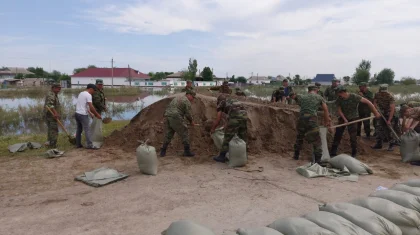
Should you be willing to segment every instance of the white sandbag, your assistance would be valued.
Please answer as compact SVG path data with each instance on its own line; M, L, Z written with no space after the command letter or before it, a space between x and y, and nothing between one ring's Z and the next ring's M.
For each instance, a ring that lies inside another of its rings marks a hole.
M269 225L267 226L278 231L286 235L338 235L335 233L320 227L316 224L306 219L298 217L290 217L292 218L287 218L279 219L275 221Z
M211 230L203 226L187 220L182 220L171 223L171 224L168 229L167 229L160 234L164 235L215 235Z
M267 227L262 227L258 228L248 229L243 229L241 228L237 230L237 235L283 235L283 234L271 228Z
M332 204L326 204L319 207L319 211L325 211L336 214L346 219L360 227L370 233L374 235L402 235L402 231L398 226L381 216L377 214L372 211L362 207L348 203L336 203Z
M407 185L411 187L416 187L420 188L420 179L414 179L410 180L406 181L408 182L404 182L401 184Z
M137 162L141 173L148 175L156 175L157 173L158 163L158 159L157 157L155 148L152 146L147 145L147 143L142 143L136 150Z
M412 187L407 185L401 184L397 184L390 188L391 189L396 191L400 191L412 194L418 196L420 196L420 188L416 187Z
M404 207L415 210L415 211L420 212L420 197L412 194L400 191L392 190L380 190L370 194L370 197L377 197L385 199L393 202Z
M303 218L307 219L312 222L323 228L336 233L340 235L342 234L355 235L373 235L356 225L342 217L333 213L322 211L316 211L303 216Z
M93 118L91 126L91 137L92 145L98 148L100 148L103 144L104 138L103 134L102 129L103 124L101 119L96 119L98 118L94 117Z
M417 132L411 129L407 132L408 133L403 134L400 139L401 139L400 151L402 159L403 162L420 161L420 157L419 146L420 141L419 136Z
M373 172L370 168L370 167L356 159L348 155L344 154L340 154L330 159L329 163L334 167L332 168L344 169L344 167L348 167L346 168L353 174L365 175L368 174L373 174Z
M396 225L401 229L404 235L420 235L420 213L413 210L401 206L391 201L382 198L372 197L367 197L353 200L349 203L357 205L370 210L394 223Z
M215 145L219 151L221 150L223 142L224 136L224 134L223 127L219 128L218 127L212 135L211 134L211 138L212 138Z
M322 149L322 153L321 162L328 162L330 160L330 156L328 148L327 133L327 128L325 127L320 127L319 129L320 139L321 137Z
M245 166L247 162L247 158L246 145L245 141L241 139L236 135L235 135L229 143L229 164L227 164L231 167L240 167Z

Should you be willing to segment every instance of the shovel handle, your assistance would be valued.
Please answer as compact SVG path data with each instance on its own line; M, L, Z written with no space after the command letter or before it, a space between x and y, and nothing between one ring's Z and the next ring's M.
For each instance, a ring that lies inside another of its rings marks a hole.
M327 127L330 128L335 128L345 126L356 123L367 120L374 119L375 117L373 116L371 117L369 117L353 121L346 123L340 124L335 126Z
M69 135L66 129L59 119L57 118L55 118L57 122L67 135L69 136ZM51 109L47 106L45 106L50 113L54 116L54 114Z

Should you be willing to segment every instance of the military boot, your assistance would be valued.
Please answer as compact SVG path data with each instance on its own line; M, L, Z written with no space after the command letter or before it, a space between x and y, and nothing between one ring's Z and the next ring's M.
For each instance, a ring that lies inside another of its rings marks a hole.
M165 157L166 156L166 152L167 150L168 144L166 144L164 143L161 149L160 153L160 157Z
M337 152L338 146L334 145L332 145L330 153L330 156L333 157L337 156Z
M216 160L214 161L224 163L228 161L227 157L226 159L226 153L228 152L221 152L220 151L219 156L214 157L213 160Z
M370 148L375 149L382 149L383 145L382 147L382 141L378 140L375 145Z
M190 147L190 145L184 145L184 151L183 156L186 157L194 157L195 155L195 154L191 152Z
M293 158L295 160L299 160L300 151L296 150L295 150Z
M394 149L394 143L391 141L389 144L387 151L388 151L392 152Z

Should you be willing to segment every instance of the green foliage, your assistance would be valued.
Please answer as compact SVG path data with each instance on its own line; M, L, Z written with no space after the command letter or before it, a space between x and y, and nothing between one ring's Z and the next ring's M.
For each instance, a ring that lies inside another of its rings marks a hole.
M353 74L352 81L354 84L358 85L363 82L369 82L370 76L371 62L367 60L363 60L358 64L360 65L356 68L356 72Z
M31 75L27 75L28 78L32 77L39 78L48 78L49 74L48 72L44 71L45 70L41 67L39 67L33 68L35 67L31 67L27 68L27 70L35 74L33 75L35 76Z
M296 74L293 79L293 83L296 85L304 85L304 80L301 79L299 74Z
M305 85L309 85L312 81L312 79L305 79L304 82Z
M19 73L15 75L14 79L23 79L24 77L24 75L20 73Z
M241 76L236 79L238 83L241 83L246 84L247 83L247 79L245 77Z
M81 72L89 68L98 68L94 65L88 65L87 67L77 68L76 67L73 71L73 74L76 74Z
M212 70L208 67L204 67L203 72L202 70L201 75L203 79L203 81L213 81L213 74Z
M189 80L194 81L197 73L197 65L198 67L197 60L190 57L189 62L188 70L184 70L183 73L183 79L185 80Z
M359 69L364 70L370 71L371 67L371 61L365 60L363 59L360 63L358 67Z
M151 80L156 81L162 80L167 78L168 72L160 72L152 73L154 72L149 72L148 76L149 75L151 79ZM171 74L173 73L168 73Z
M379 72L380 73L376 76L375 83L376 84L387 84L392 85L394 80L395 74L393 70L389 68L386 68Z
M416 79L412 77L403 77L401 80L401 82L402 84L407 86L410 85L416 85L417 83Z

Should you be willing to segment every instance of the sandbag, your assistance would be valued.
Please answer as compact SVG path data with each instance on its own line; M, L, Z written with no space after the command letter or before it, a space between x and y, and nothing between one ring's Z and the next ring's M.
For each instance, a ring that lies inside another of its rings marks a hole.
M103 145L104 139L102 128L103 125L102 120L95 117L94 116L92 121L91 128L91 137L92 145L95 147L99 148Z
M290 217L292 218L287 218L279 219L267 226L269 227L287 235L338 235L335 233L320 227L316 224L306 219L298 217Z
M247 229L243 229L241 228L237 230L237 235L283 235L283 234L271 228L265 227L261 227L259 228Z
M344 154L340 154L335 157L331 158L329 162L333 167L333 168L344 169L345 166L352 174L366 175L367 174L373 174L373 171L367 165L352 157L348 155Z
M355 235L373 235L356 225L342 217L338 215L329 212L321 211L316 211L303 216L305 218L321 227L340 235L342 234Z
M221 128L217 128L213 134L211 135L211 139L212 138L215 145L219 151L221 150L223 142L224 136L224 134L223 127Z
M142 143L136 150L137 163L141 173L148 175L157 175L158 161L155 148L152 146L147 145L147 143Z
M420 196L420 188L408 186L408 185L401 184L397 184L390 188L391 189L396 191L400 191L412 194L418 196Z
M229 164L227 164L231 167L240 167L245 166L247 162L247 158L246 145L245 141L241 139L236 135L235 135L229 143Z
M400 191L392 190L380 190L370 194L370 197L377 197L385 199L393 202L404 207L415 210L415 211L420 212L420 197L412 194Z
M320 127L319 129L320 139L321 137L322 149L322 153L321 162L328 162L330 160L330 156L328 148L327 133L327 128L325 127Z
M215 235L211 230L201 225L200 225L188 220L181 220L171 223L171 224L168 229L167 229L160 234L164 235Z
M357 205L370 210L394 223L396 225L401 229L404 235L420 235L420 213L413 210L401 206L391 201L385 199L374 197L367 197L353 200L349 203Z
M335 203L333 204L326 204L319 207L319 211L325 211L336 214L346 219L370 233L374 235L402 235L402 231L398 226L381 216L377 214L372 211L362 207L348 203Z
M420 161L420 157L419 146L420 141L419 136L417 132L411 129L407 132L408 133L403 134L400 139L401 139L400 151L402 159L402 162Z
M401 184L407 185L411 187L416 187L420 188L420 179L414 179L410 180L406 181L408 182L404 182Z

